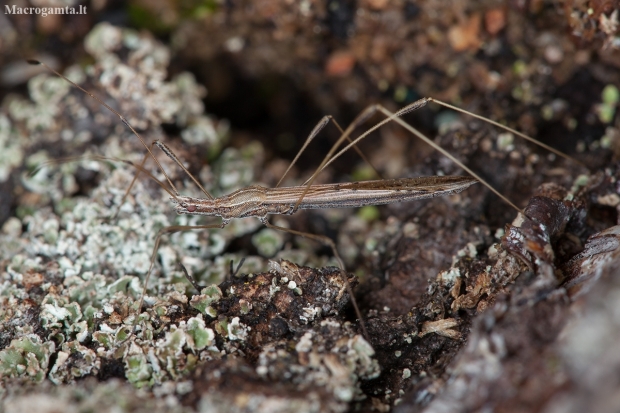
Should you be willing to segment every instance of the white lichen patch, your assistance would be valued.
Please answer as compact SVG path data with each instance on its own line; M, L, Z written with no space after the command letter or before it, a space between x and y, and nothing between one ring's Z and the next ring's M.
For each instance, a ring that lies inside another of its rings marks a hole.
M315 320L315 318L320 318L322 313L322 311L321 307L306 307L302 309L303 313L304 314L300 316L300 321L301 319L302 323L306 324Z
M617 194L607 194L603 196L599 196L597 200L599 204L605 205L613 207L617 207L620 203L620 196Z
M20 145L20 140L18 139L17 132L12 129L9 118L0 112L0 182L5 182L10 175L11 170L21 164L24 155Z
M252 303L244 299L240 299L239 302L240 309L240 313L241 315L245 315L249 313L252 309L253 307Z
M460 269L457 267L451 267L450 269L442 271L437 275L437 282L449 286L453 285L457 279L461 277Z
M459 325L457 320L453 318L447 318L441 320L425 322L422 326L422 328L419 333L419 336L422 337L426 335L431 333L435 333L439 335L453 339L461 339L461 333L453 328Z
M244 340L247 336L248 332L251 328L241 323L239 317L234 317L231 321L228 327L229 334L228 337L231 340Z
M160 229L175 223L175 215L168 207L168 195L152 187L146 178L139 178L126 199L125 192L136 172L135 168L120 162L103 163L84 158L76 162L46 165L33 175L22 174L26 189L54 202L53 208L20 209L23 220L13 218L10 222L21 231L4 231L1 237L13 236L0 253L8 265L2 269L1 299L4 328L11 324L19 325L13 345L6 348L3 378L29 376L40 382L47 372L46 358L16 357L22 347L33 349L39 345L56 354L55 365L49 369L49 378L59 384L84 375L96 374L102 358L121 358L127 367L127 376L137 383L150 384L176 376L180 370L187 371L192 364L186 361L183 369L171 362L172 343L183 343L180 350L189 354L213 347L214 334L198 316L181 323L177 330L185 335L184 341L175 341L166 319L168 309L188 301L185 291L189 288L175 263L185 256L216 256L205 253L203 234L184 243L169 244L169 236L162 239L163 272L155 265L145 303L151 310L140 315L134 334L131 326L136 317L136 303L143 291L139 277L148 271L156 235ZM88 39L88 48L97 58L95 66L86 69L87 75L72 67L72 79L79 83L95 76L117 100L119 107L134 125L159 127L162 121L176 121L180 128L190 123L198 130L208 131L208 141L213 144L212 155L217 155L226 137L227 126L204 117L201 99L205 91L189 76L183 75L169 83L164 82L169 53L151 38L104 24L97 27ZM91 117L92 102L82 103L90 98L75 91L66 81L50 75L39 75L28 84L33 102L16 99L7 105L9 112L0 114L0 149L15 162L0 162L9 169L21 162L23 152L33 142L44 146L47 142L86 143L93 135L85 131L73 132L71 125L77 119L84 123L108 122L106 111ZM144 151L136 137L130 137L119 123L123 138L112 135L96 149L98 154L140 162ZM99 185L88 198L74 199L67 197L78 190L75 175L79 168L101 174ZM29 336L38 321L51 341ZM31 169L49 159L45 151L29 158ZM122 64L115 54L122 47L129 49L129 64ZM211 244L220 252L234 236L228 235ZM40 288L25 309L22 304L33 287ZM89 337L100 346L94 351L81 346ZM170 339L164 343L151 343L156 331ZM40 307L37 320L28 315L29 306ZM212 262L203 259L199 271L212 266ZM156 329L151 323L154 317L162 317ZM32 131L32 136L15 135L19 131ZM241 336L242 331L233 324L233 331ZM137 361L142 355L147 367ZM217 301L210 295L208 303ZM141 120L132 115L140 112ZM172 170L171 177L180 175ZM22 121L26 127L16 127ZM142 351L128 351L142 347Z
M455 257L453 260L453 264L460 258L464 257L475 258L477 255L477 248L475 244L471 242L468 242L465 247L464 247L457 252Z
M312 339L314 335L313 331L308 331L301 337L295 346L295 350L299 353L307 353L311 351L312 347Z

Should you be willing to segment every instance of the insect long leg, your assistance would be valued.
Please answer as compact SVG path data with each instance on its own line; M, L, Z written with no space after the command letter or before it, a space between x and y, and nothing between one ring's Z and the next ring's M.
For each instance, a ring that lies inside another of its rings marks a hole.
M340 269L340 273L348 293L355 312L364 336L368 341L369 337L361 311L358 305L347 277L347 275L344 263L338 252L335 244L332 239L326 236L298 231L272 224L266 219L266 218L262 218L261 221L266 227L314 240L331 248L334 256L338 262Z
M158 140L156 140L151 142L150 149L145 155L131 183L125 192L120 204L122 205L139 176L147 160L152 154L152 150L153 146L157 146L161 150L181 168L193 181L202 192L210 199L215 199L186 168L170 148ZM175 186L171 182L171 188L175 193L179 197L179 193ZM114 217L116 218L120 209L120 205Z
M206 196L210 199L215 199L199 182L194 176L194 175L189 172L183 164L169 147L159 140L156 140L152 143L159 148L171 159L182 169Z
M223 226L221 222L217 224L199 225L192 226L180 225L169 226L161 229L157 234L153 250L151 255L150 264L145 278L142 292L138 303L137 312L140 314L148 286L148 284L157 256L158 249L163 235L182 231L186 231L200 229L207 229L222 228ZM137 323L137 316L134 322L134 328Z
M276 187L278 187L292 167L311 142L328 123L332 121L341 133L341 137L332 147L328 155L333 154L344 141L346 139L349 143L348 148L352 147L360 156L374 171L379 178L382 178L380 173L357 146L350 137L350 133L364 123L376 113L378 109L378 105L373 105L368 107L364 110L350 123L345 132L338 123L332 116L326 116L321 119L313 129L305 141L303 145L278 182ZM365 338L369 338L367 332L361 311L358 305L349 282L347 278L345 265L338 252L336 246L332 240L325 236L292 230L287 228L277 226L270 223L266 220L261 220L267 227L312 239L330 247L340 266L342 279L346 286L350 299L360 323ZM325 167L319 166L313 175L313 177ZM300 198L299 203L303 200L303 194Z
M199 285L193 276L189 274L189 273L185 267L180 261L179 265L183 272L186 278L199 293L202 289L203 287ZM232 265L232 260L231 262L231 267Z
M354 145L353 148L367 165L369 165L374 172L378 179L384 179L382 174L380 173L357 145ZM361 113L353 122L354 123L360 119L359 125L360 124L364 123L368 117L372 116L372 114L368 114L361 119L363 114L365 113ZM331 118L332 121L339 130L341 134L344 134L344 131L335 119ZM352 142L352 140L349 136L347 139L348 142Z
M233 267L234 262L231 258L230 263L229 279L233 279L239 272L242 266L245 261L246 257L242 257L239 262L235 270Z
M386 115L388 119L393 120L398 123L417 137L451 160L457 165L467 172L472 176L477 179L505 202L512 207L518 212L522 212L521 208L517 207L516 205L494 188L485 180L479 175L465 165L459 160L447 151L406 122L382 106L379 106L379 110Z
M40 65L66 81L76 88L92 98L118 117L131 131L138 138L149 154L154 160L159 168L162 172L171 188L174 188L174 191L177 192L175 187L168 175L166 173L162 166L152 152L150 147L135 129L128 121L128 120L117 111L108 105L101 99L66 77L46 64L37 60L28 60L28 63L35 65ZM131 189L131 185L129 189Z
M354 145L366 137L372 132L387 123L393 121L398 123L410 132L442 154L452 161L461 168L477 179L501 199L520 213L523 211L493 187L489 183L451 154L401 118L405 114L414 110L421 108L429 102L433 102L452 109L456 107L432 98L423 98L393 113L381 105L374 105L378 111L384 114L387 118L376 124L332 156L331 153L326 156L320 168L315 173L306 183L309 187L320 172ZM459 108L458 111L488 122L491 124L515 134L579 165L583 164L568 155L546 145L511 128ZM342 136L335 146L347 139L347 136ZM347 135L351 132L348 128L343 135ZM303 199L303 194L298 203Z
M183 272L186 278L199 293L204 287L200 286L195 279L187 270L183 264L179 262L179 265ZM245 257L242 257L238 264L236 268L234 268L234 264L233 260L230 260L230 267L228 277L229 279L233 279L238 273L242 266L245 261Z
M329 122L333 122L340 132L342 137L344 135L344 131L335 119L331 116L324 116L317 124L306 139L303 145L278 182L275 187L279 187L281 183L292 167L294 165L310 143ZM376 112L376 108L372 106L360 113L350 126L353 125L352 130L362 124ZM382 177L380 173L372 164L357 145L353 145L353 148L358 154L374 171L377 176L381 179ZM348 142L352 142L352 140L347 134L346 138Z
M493 120L462 109L450 104L433 98L426 98L429 100L437 104L472 117L483 121L500 128L506 130L555 154L579 165L585 166L583 163L572 157L538 140L505 125L503 125Z
M345 152L350 148L355 145L372 132L395 118L425 106L429 100L425 98L423 98L401 109L387 119L385 119L374 126L352 141L344 148L334 155L340 146L345 140L349 139L352 131L358 126L356 122L351 123L326 155L324 159L315 172L304 184L308 185L306 190L300 197L294 207L297 210L308 190L320 172L330 163ZM358 118L363 118L367 114L371 114L379 109L380 105L371 105L364 110Z
M284 179L290 170L311 142L327 124L331 120L332 120L331 116L324 116L315 126L306 139L302 147L298 152L292 162L290 162L288 167L277 183L275 187L279 187L281 183Z
M144 166L146 162L152 153L152 149L156 141L152 141L150 147L151 150L146 153L145 154L139 166L136 166L137 171L134 175L132 181L126 190L116 210L116 212L113 216L113 220L117 219L120 212L121 208L138 178L141 172L145 170ZM175 186L171 183L171 188L173 192L174 190L174 195L179 196L179 193Z

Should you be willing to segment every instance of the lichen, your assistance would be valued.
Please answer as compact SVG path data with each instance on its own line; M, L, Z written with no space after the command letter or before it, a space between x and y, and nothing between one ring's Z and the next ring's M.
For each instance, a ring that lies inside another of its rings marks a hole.
M101 366L101 362L94 351L76 341L63 343L61 349L57 354L56 360L49 373L48 377L54 384L68 383L72 383L75 379L80 378L98 373Z
M374 350L361 336L352 332L350 326L329 318L323 320L313 328L297 338L293 353L287 353L285 343L278 342L264 348L259 357L259 361L256 370L259 375L282 378L287 377L287 381L291 381L302 388L310 389L322 383L330 393L334 403L347 403L364 397L361 392L359 379L371 379L379 376L380 370L377 360L373 358ZM287 363L287 367L283 368L282 363Z
M284 238L281 231L276 231L269 228L265 228L254 234L252 238L252 242L257 249L260 255L267 257L273 257L282 247L284 242Z
M217 303L222 296L222 292L217 285L212 285L207 287L202 290L200 295L194 295L190 302L191 306L199 311L204 314L206 313L208 308L210 308L211 304Z
M12 340L9 346L0 352L0 377L5 380L11 378L26 378L35 382L41 382L46 376L51 356L55 351L56 347L53 341L48 341L44 342L37 336L33 334L29 334L22 337Z
M20 146L19 139L15 130L13 129L9 119L6 115L0 113L0 182L4 182L8 179L11 170L21 164L23 157L23 152Z

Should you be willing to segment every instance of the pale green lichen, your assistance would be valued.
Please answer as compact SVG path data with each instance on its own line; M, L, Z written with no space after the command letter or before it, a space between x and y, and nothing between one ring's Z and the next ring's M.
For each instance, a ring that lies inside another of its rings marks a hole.
M149 384L149 380L153 372L152 366L148 362L147 357L143 354L135 354L124 358L125 366L125 375L128 381L139 387Z
M249 313L252 309L253 308L252 303L249 302L243 299L239 300L240 309L240 313L241 315L245 315Z
M191 318L187 322L187 335L188 347L194 351L202 350L208 346L213 345L215 337L213 330L205 327L205 323L201 315Z
M208 299L208 305L210 305L219 301L222 297L222 292L218 285L211 285L201 290L201 294L205 295Z
M83 316L80 305L76 302L69 301L67 297L61 297L53 295L47 295L43 300L41 304L42 309L40 315L41 326L50 332L61 342L75 338L78 342L82 342L88 337L88 328L87 321L81 319Z
M100 330L92 333L93 339L101 344L105 348L103 349L112 350L116 348L125 341L131 332L129 327L125 326L121 326L114 328L111 327L105 323L99 325Z
M234 317L228 325L228 338L231 340L244 340L247 336L249 327L240 322L240 317Z
M514 148L514 136L513 134L509 132L504 132L506 133L501 133L497 135L497 146L500 151L508 152L513 150Z
M599 118L602 123L610 123L614 118L618 104L620 100L620 92L617 86L609 84L605 86L601 94L602 103L595 106L598 114Z
M462 121L458 114L453 111L441 111L435 118L434 122L439 134L442 135L448 133L449 131L457 129L462 127Z
M350 355L354 357L355 361L361 368L360 372L365 378L370 379L378 377L380 373L380 368L377 360L373 358L375 352L371 345L360 335L357 335L350 339L349 346L354 351Z
M56 384L67 383L73 382L75 379L94 374L96 374L100 368L101 364L94 351L86 347L75 341L63 343L61 350L57 354L57 358L48 376L50 380ZM70 357L72 357L71 363L67 362Z
M28 335L12 340L9 346L0 352L0 376L4 378L16 378L20 377L27 378L35 382L41 382L46 376L51 354L55 352L55 344L51 341L44 342L37 336L33 334Z
M262 256L269 257L273 257L282 247L284 242L284 238L282 232L274 230L270 228L264 228L252 236L252 242Z
M59 115L62 108L61 101L68 93L71 87L66 81L46 74L41 74L30 79L28 86L29 92L33 103L21 100L14 100L10 101L8 108L11 118L17 122L24 122L29 131L40 131L54 128L56 119Z
M213 317L215 315L211 315L213 310L210 306L220 300L222 296L222 292L218 285L210 285L202 290L200 295L194 295L190 301L190 305L202 313L207 315L207 309L210 309L208 316L209 315Z

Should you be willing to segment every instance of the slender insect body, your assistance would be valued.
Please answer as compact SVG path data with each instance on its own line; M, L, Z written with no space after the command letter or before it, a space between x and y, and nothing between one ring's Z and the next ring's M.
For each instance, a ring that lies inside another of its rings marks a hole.
M305 186L282 188L267 188L268 199L264 203L269 204L295 204L304 193L303 200L299 205L299 209L350 208L355 208L373 205L384 205L399 202L405 202L453 194L460 192L479 180L466 176L431 176L429 177L406 178L365 181L337 184L312 185L310 190Z
M182 214L200 215L222 217L226 222L234 218L256 217L263 218L271 214L291 215L296 212L295 204L306 191L298 209L352 208L373 205L381 205L430 198L460 192L478 181L476 178L456 176L432 176L426 177L379 180L337 184L312 185L306 193L307 186L268 188L256 185L241 189L230 194L214 199L183 197L171 198L177 213Z

